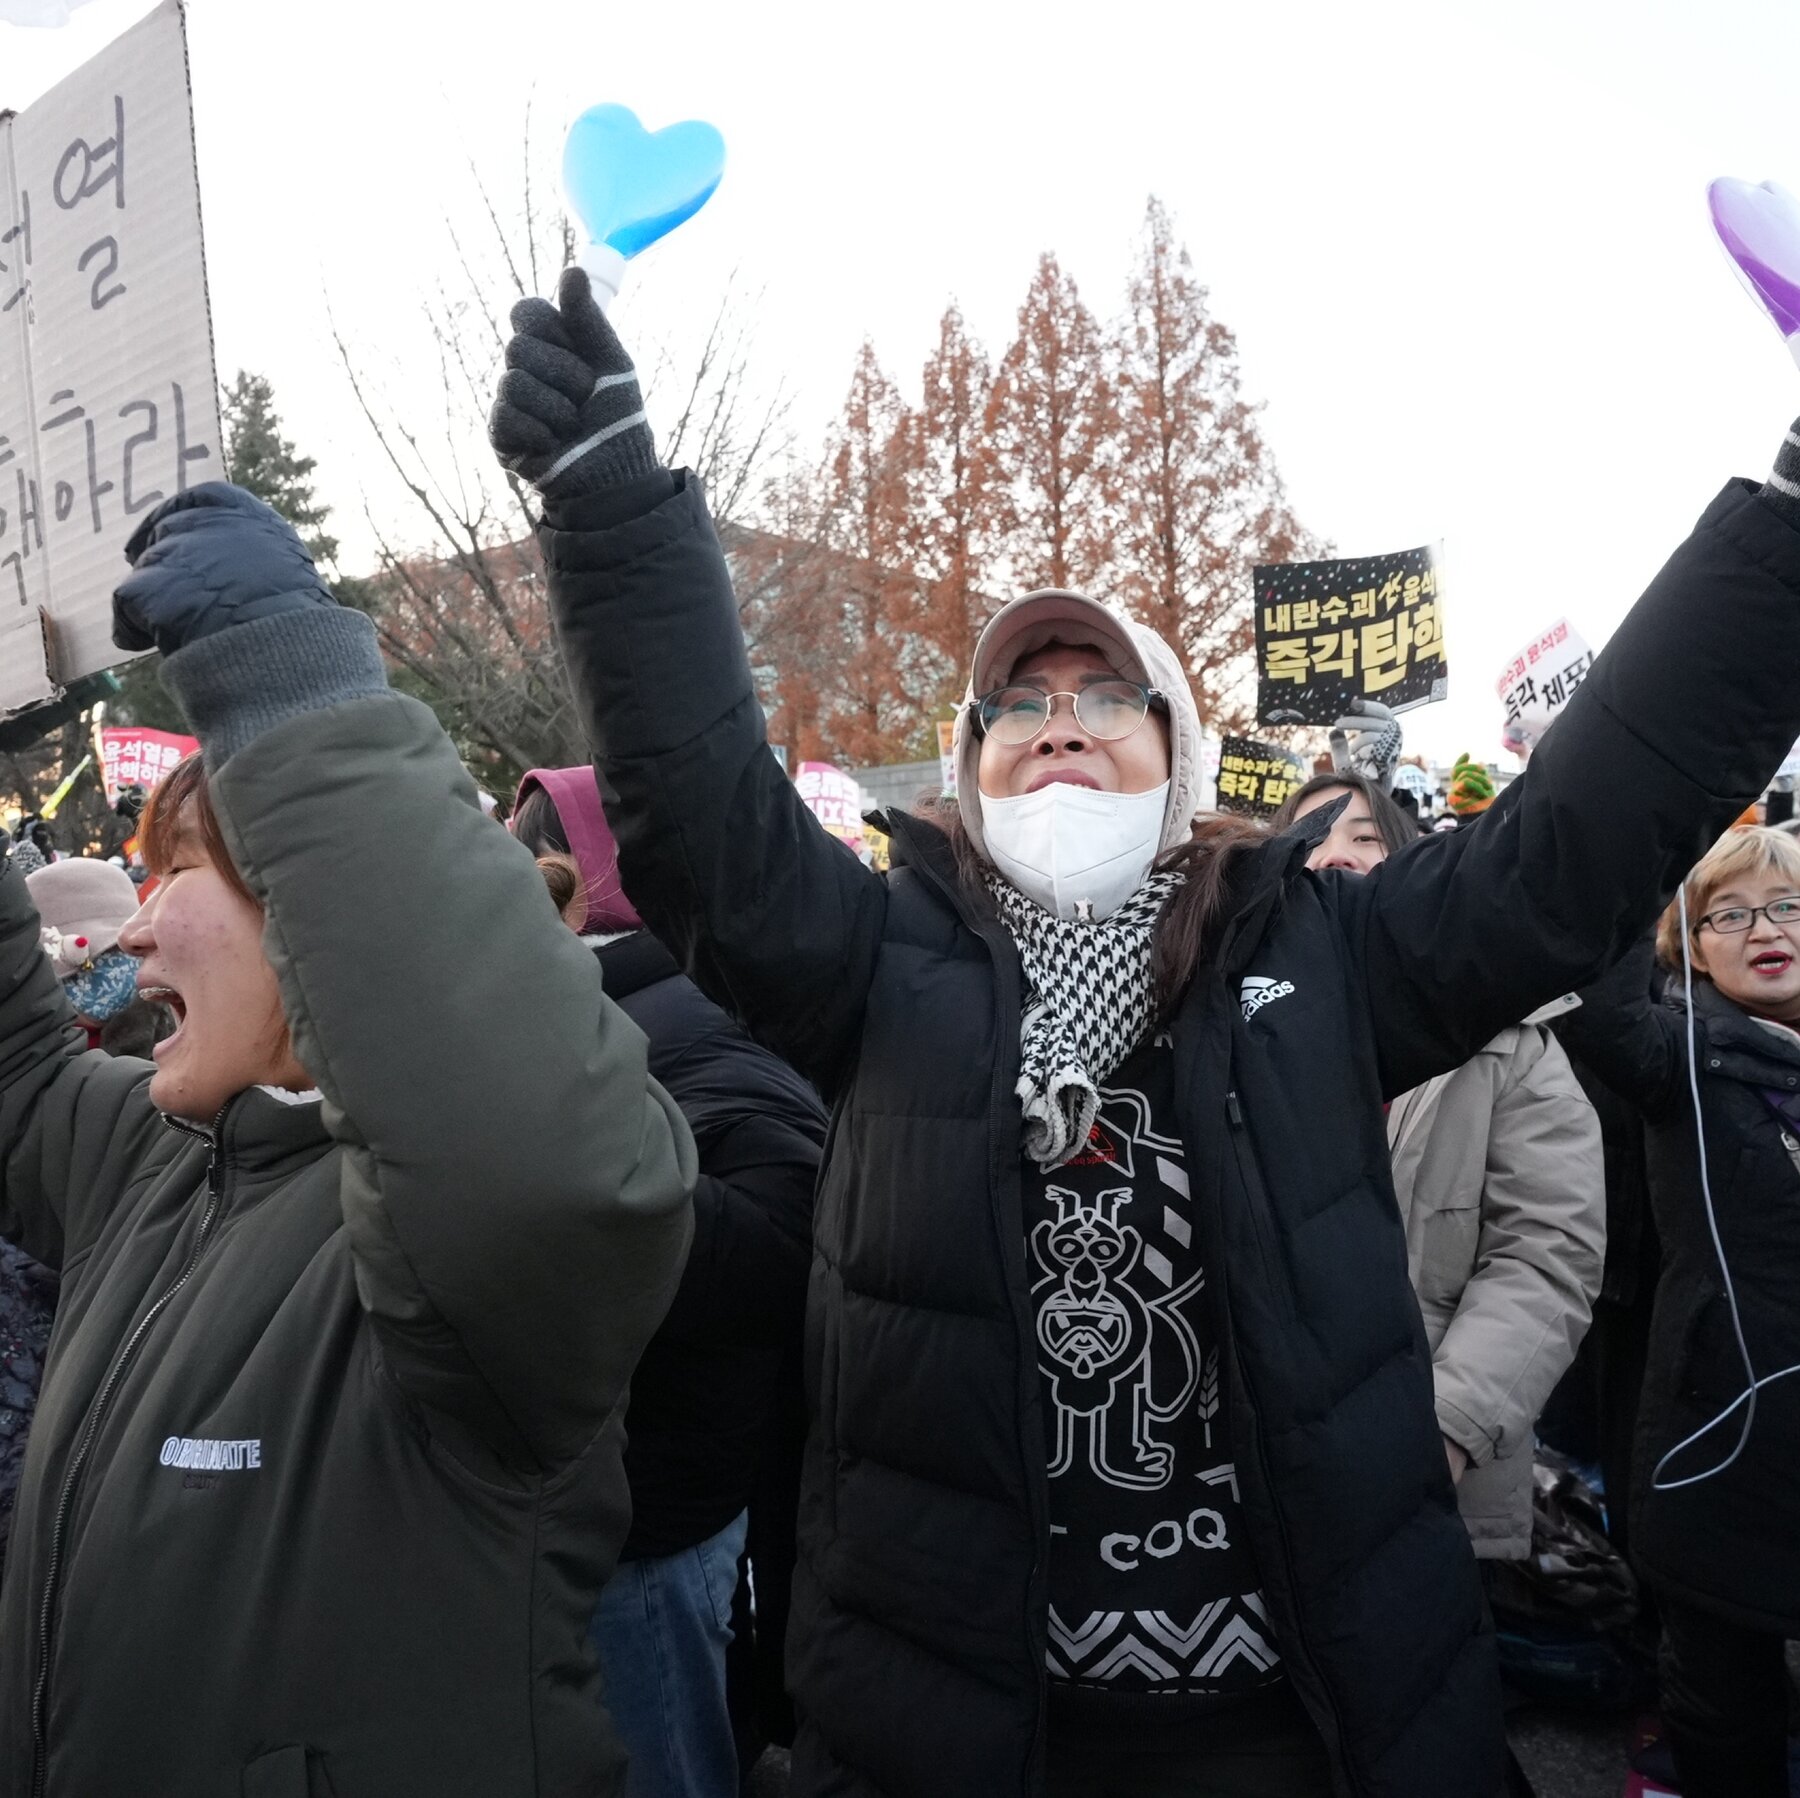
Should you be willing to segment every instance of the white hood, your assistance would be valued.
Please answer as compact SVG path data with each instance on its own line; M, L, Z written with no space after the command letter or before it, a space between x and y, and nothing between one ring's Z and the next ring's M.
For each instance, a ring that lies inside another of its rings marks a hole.
M1052 642L1095 647L1121 676L1139 681L1164 695L1168 704L1171 768L1158 854L1188 841L1201 794L1200 748L1201 724L1186 673L1176 652L1151 630L1083 594L1043 588L1008 603L989 621L978 640L965 701L954 722L954 744L959 812L970 840L984 859L994 860L984 834L977 769L981 744L972 726L972 701L1004 683L1021 660Z

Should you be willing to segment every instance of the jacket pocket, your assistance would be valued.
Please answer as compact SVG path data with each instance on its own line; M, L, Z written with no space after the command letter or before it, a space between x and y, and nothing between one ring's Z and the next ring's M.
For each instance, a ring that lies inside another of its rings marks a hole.
M699 1575L715 1625L721 1636L728 1639L731 1633L734 1601L739 1574L739 1554L743 1541L743 1533L727 1526L730 1542L722 1543L715 1537L693 1549Z
M1722 1406L1741 1393L1748 1381L1732 1321L1730 1305L1722 1293L1714 1293L1699 1304L1686 1329L1677 1389L1684 1399Z
M298 1745L289 1745L264 1753L243 1767L240 1785L241 1798L335 1798L334 1789L319 1756Z

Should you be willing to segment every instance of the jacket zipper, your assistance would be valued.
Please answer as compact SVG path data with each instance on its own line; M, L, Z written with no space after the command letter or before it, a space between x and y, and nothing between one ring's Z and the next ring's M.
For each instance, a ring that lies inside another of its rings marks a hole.
M88 1411L66 1473L55 1512L38 1621L39 1666L32 1696L33 1770L31 1789L34 1798L45 1798L48 1775L47 1754L47 1708L54 1637L54 1609L61 1572L66 1532L86 1463L117 1390L154 1322L191 1278L225 1205L225 1174L221 1129L229 1105L222 1108L208 1128L166 1115L163 1121L171 1128L209 1144L208 1199L195 1240L176 1278L146 1310L113 1361Z
M1337 1740L1327 1745L1346 1781L1361 1790L1361 1782L1350 1772L1343 1751L1344 1729L1334 1695L1301 1634L1295 1643L1282 1642L1282 1653L1297 1658L1323 1698ZM1262 1189L1260 1171L1255 1168L1254 1150L1249 1141L1243 1111L1235 1087L1226 1093L1226 1110L1231 1129L1234 1156L1238 1162L1240 1176L1248 1187L1252 1171L1258 1191ZM1279 1505L1271 1503L1270 1509L1280 1541L1284 1567L1290 1587L1293 1583L1293 1565L1286 1527ZM1260 1427L1253 1432L1257 1467L1266 1492L1273 1493L1275 1486ZM1218 1290L1227 1340L1234 1342L1226 1282L1219 1282ZM1250 1386L1249 1375L1234 1347L1233 1353L1239 1377L1248 1393Z
M963 925L985 945L994 967L997 1042L1003 1043L1009 1026L1000 953L995 946L994 932L1005 927L982 919L967 905L964 895L920 854L908 863L938 890ZM1035 1646L1034 1592L1043 1564L1043 1545L1048 1539L1047 1496L1040 1506L1037 1496L1046 1474L1041 1460L1034 1468L1025 1435L1023 1402L1019 1412L1019 1451L1028 1489L1032 1496L1032 1529L1037 1544L1027 1582L1022 1620L1028 1651ZM1023 1774L1021 1790L1025 1798L1032 1798L1037 1789L1031 1776L1047 1731L1047 1673L1042 1652L1034 1655L1038 1695L1033 1742ZM990 1125L1004 1110L1004 1064L997 1057L991 1086ZM1021 1330L1023 1360L1033 1378L1037 1377L1035 1341L1029 1330ZM990 1152L990 1187L1000 1179L999 1148ZM902 829L898 833L909 848L913 847ZM1011 1294L1017 1310L1018 1294Z

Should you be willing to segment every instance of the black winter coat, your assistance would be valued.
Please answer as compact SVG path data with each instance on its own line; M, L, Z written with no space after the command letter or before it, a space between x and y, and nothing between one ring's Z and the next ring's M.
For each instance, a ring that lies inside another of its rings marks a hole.
M820 830L769 753L727 570L692 477L668 474L560 509L542 533L562 643L593 738L628 891L700 983L835 1103L816 1213L808 1336L813 1422L789 1663L800 1717L797 1795L989 1798L1043 1788L1048 1458L1027 1281L1017 1099L1022 976L1011 940L984 902L957 885L946 839L923 821L893 818L896 871L875 876ZM1232 1442L1255 1554L1286 1665L1332 1756L1341 1795L1430 1798L1499 1786L1501 1734L1494 1648L1433 1414L1431 1375L1389 1174L1381 1100L1463 1062L1498 1030L1616 959L1701 850L1766 780L1800 729L1800 537L1743 484L1723 492L1609 648L1523 778L1474 829L1420 842L1363 880L1307 873L1305 839L1273 839L1253 856L1220 939L1174 1017L1178 1113L1198 1209L1209 1221L1207 1292L1230 1360ZM1291 982L1292 992L1244 1017L1238 987L1250 976Z
M598 948L606 993L649 1039L649 1072L673 1099L693 1131L700 1170L694 1193L694 1235L674 1302L632 1375L624 1465L632 1496L633 1522L620 1559L666 1556L708 1540L745 1509L771 1429L776 1384L784 1359L801 1337L811 1245L813 1193L827 1119L817 1096L792 1070L760 1046L680 973L668 951L646 931Z
M1648 997L1647 952L1622 964L1563 1022L1564 1033L1614 1088L1638 1102L1646 1117L1649 1185L1663 1251L1633 1461L1630 1520L1633 1558L1647 1578L1673 1595L1753 1628L1800 1635L1800 1372L1760 1390L1748 1440L1732 1466L1692 1485L1657 1491L1655 1470L1668 1453L1732 1404L1748 1383L1701 1191L1687 1043L1687 1015L1679 974L1660 1005ZM1713 1204L1752 1362L1759 1379L1800 1363L1800 1143L1764 1095L1800 1096L1800 1045L1749 1018L1704 979L1695 979L1694 1020L1701 1107ZM1664 1484L1703 1472L1726 1459L1738 1442L1745 1417L1743 1407L1672 1459L1661 1475Z

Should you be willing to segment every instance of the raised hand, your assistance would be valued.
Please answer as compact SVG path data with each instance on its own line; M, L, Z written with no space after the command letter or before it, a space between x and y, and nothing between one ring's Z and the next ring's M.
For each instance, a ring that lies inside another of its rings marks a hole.
M156 648L171 655L188 643L231 626L303 608L338 604L290 523L248 491L223 482L207 482L167 500L146 515L128 541L125 553L134 571L114 590L113 639L120 648L135 651Z
M586 272L571 266L560 278L556 305L536 297L519 301L510 313L513 330L489 423L489 439L501 464L548 499L567 498L650 474L658 465L634 365L592 295Z
M1350 702L1346 716L1339 718L1331 729L1330 742L1333 764L1341 772L1353 772L1373 782L1384 791L1389 789L1400 755L1403 738L1401 725L1387 706L1358 697Z

